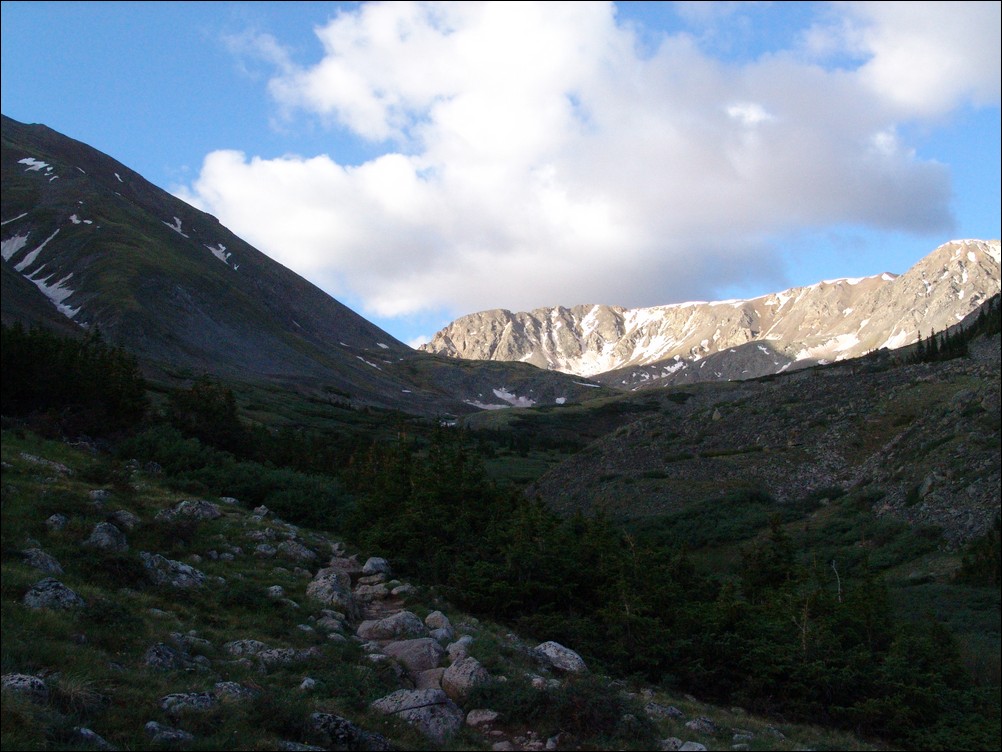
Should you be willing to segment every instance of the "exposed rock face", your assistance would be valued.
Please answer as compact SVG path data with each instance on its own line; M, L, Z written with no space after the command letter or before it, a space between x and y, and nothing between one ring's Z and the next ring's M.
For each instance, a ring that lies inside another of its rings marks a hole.
M461 317L435 335L421 350L467 359L529 362L543 368L584 376L599 376L601 381L619 387L752 378L784 370L794 363L828 362L856 357L876 349L901 347L958 322L1000 290L1000 241L960 240L943 244L901 276L886 274L860 279L826 281L749 300L688 303L633 309L602 305L544 308L516 314L506 310L490 310Z
M74 591L53 578L45 578L31 587L24 597L23 603L30 608L37 609L47 608L59 610L84 607L87 603Z
M386 654L391 656L403 665L413 674L436 668L445 654L445 650L440 644L429 637L392 642L386 645L383 649Z
M437 744L442 744L464 724L464 712L441 690L427 689L425 690L399 690L372 703L371 709L381 713L398 717L413 725L425 736Z

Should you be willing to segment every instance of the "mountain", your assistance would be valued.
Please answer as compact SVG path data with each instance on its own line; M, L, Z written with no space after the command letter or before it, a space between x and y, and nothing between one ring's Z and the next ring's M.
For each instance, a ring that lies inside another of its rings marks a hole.
M168 380L206 373L221 378L277 384L339 396L354 407L371 406L421 414L463 413L478 410L479 406L572 401L595 392L565 376L558 377L523 365L485 363L479 367L418 353L237 237L216 219L164 191L113 158L41 125L27 125L2 117L2 316L5 323L37 324L75 333L98 328L106 339L137 354L149 374Z
M1000 290L1000 241L958 240L943 244L902 275L883 274L866 278L825 281L748 300L697 302L633 309L604 305L546 308L516 314L506 310L491 310L464 316L442 329L421 350L455 357L527 362L545 368L586 376L619 388L752 378L807 365L850 359L881 348L896 349L955 324Z

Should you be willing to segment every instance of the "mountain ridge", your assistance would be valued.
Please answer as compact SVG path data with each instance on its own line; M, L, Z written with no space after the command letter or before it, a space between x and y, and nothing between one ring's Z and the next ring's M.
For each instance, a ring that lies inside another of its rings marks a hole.
M517 313L498 308L461 317L437 333L421 350L451 356L528 362L541 367L592 378L620 388L709 380L757 377L796 367L857 357L875 349L899 347L957 323L999 289L1000 241L957 240L944 243L902 275L883 273L867 277L830 280L743 300L697 301L634 309L603 305L558 306ZM742 368L725 367L709 378L694 375L694 366L704 359L755 342L761 354Z

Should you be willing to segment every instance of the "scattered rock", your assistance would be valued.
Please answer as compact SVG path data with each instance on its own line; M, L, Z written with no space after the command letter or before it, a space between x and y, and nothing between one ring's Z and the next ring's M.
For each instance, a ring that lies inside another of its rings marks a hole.
M555 669L567 673L583 673L587 671L587 667L583 659L574 651L569 649L554 641L548 641L537 646L533 652L538 659Z
M125 534L113 524L106 522L96 524L88 539L81 544L86 547L111 552L121 553L128 551L128 544Z
M717 726L711 719L705 716L701 716L689 721L685 725L685 727L695 732L704 734L711 735L717 732Z
M681 720L685 718L685 714L677 708L673 706L666 706L652 701L645 704L645 711L649 718L653 720L659 720L668 718L676 720Z
M708 748L701 743L690 741L686 741L678 748L679 752L705 752Z
M186 731L161 724L155 721L150 721L143 726L145 731L152 741L157 744L177 744L179 745L188 744L194 741L194 736Z
M402 611L383 619L363 621L356 631L357 635L364 640L392 640L402 637L422 637L427 635L427 630L421 619L413 613L408 611Z
M44 680L34 675L15 673L3 674L1 681L3 690L18 694L35 703L44 704L48 702L50 691Z
M200 499L188 499L180 502L170 509L163 510L157 514L155 519L159 521L173 521L183 518L199 521L214 520L222 516L222 512L216 504Z
M463 702L477 686L487 683L490 679L490 674L474 657L468 656L454 663L447 668L442 677L442 688L448 696L457 702Z
M435 743L442 744L460 728L464 721L464 712L441 690L399 690L372 703L369 707L374 711L400 718L411 724L421 733Z
M386 559L379 557L370 557L363 566L361 571L363 575L383 574L388 575L392 574L390 566Z
M167 671L176 670L184 670L192 666L192 661L188 655L164 643L159 643L147 649L142 660L144 664L154 669Z
M92 730L85 727L76 726L72 728L72 733L75 743L101 750L109 751L118 749L109 743L102 737Z
M151 554L147 552L140 552L140 557L149 578L155 585L167 585L174 588L183 589L202 586L205 582L207 575L187 564L169 559L159 554Z
M306 589L306 595L326 606L331 606L344 613L351 619L357 614L357 607L351 591L351 582L349 573L335 567L328 567L318 571Z
M401 663L410 673L415 674L437 667L446 652L437 641L427 637L391 642L384 647L383 651Z
M255 655L270 648L267 644L257 640L249 639L229 641L222 646L225 651L231 655L237 657Z
M40 548L28 548L22 552L24 563L49 574L63 574L63 569L57 560L52 556Z
M303 691L311 691L315 689L317 684L316 680L310 677L305 677L299 686L299 689Z
M109 519L119 527L129 531L133 530L140 524L140 519L136 514L124 509L120 509L111 514Z
M370 752L386 752L395 749L388 739L379 734L365 730L345 718L334 714L317 712L310 715L308 726L313 733L325 743L338 750L366 750Z
M498 720L499 714L495 711L488 709L473 709L467 713L465 722L467 726L474 727L488 726Z
M251 701L257 698L261 694L260 690L249 687L233 681L216 682L213 687L213 693L220 701L234 703Z
M303 564L313 562L318 558L316 553L302 544L292 540L288 540L279 544L277 548L278 553L285 558Z
M45 524L50 531L55 532L62 530L68 522L68 518L66 515L59 513L55 513L45 520Z
M84 607L87 603L71 589L53 578L45 578L32 586L25 595L23 601L26 606L33 609L39 609L46 608L59 610Z
M274 585L267 588L266 591L267 597L273 599L279 599L285 597L285 591L283 587L279 585Z
M190 692L188 693L174 693L162 697L159 702L159 708L172 717L177 717L186 713L204 713L212 710L220 703L215 695L208 692Z

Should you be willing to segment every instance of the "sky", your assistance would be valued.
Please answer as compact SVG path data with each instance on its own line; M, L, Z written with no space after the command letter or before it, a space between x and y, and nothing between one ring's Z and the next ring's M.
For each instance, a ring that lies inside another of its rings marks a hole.
M44 124L119 159L155 184L214 215L232 231L409 345L424 342L457 316L493 308L522 309L597 303L633 307L752 297L826 279L904 272L940 244L954 238L998 239L1001 233L1000 2L950 3L641 2L361 3L295 2L4 2L0 22L0 99L5 116Z

